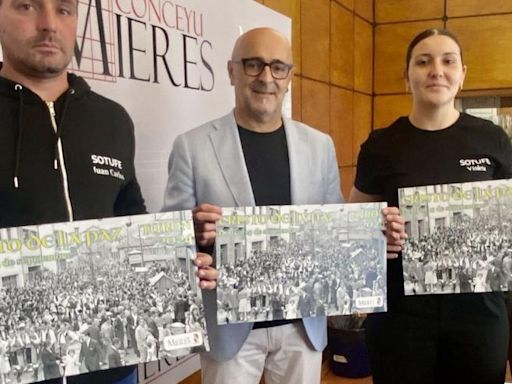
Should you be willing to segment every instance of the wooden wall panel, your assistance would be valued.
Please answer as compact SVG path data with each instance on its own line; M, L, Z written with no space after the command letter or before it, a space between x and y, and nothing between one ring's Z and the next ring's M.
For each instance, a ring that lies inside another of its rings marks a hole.
M302 49L301 53L302 57L302 74L307 77L328 82L329 78L330 46L330 0L301 0L301 35Z
M367 138L372 128L372 97L356 93L354 95L354 112L353 114L354 124L352 148L352 164L356 164L361 145Z
M348 199L354 182L355 174L355 167L351 166L349 167L340 167L340 182L343 196L346 202Z
M343 183L347 197L353 181L355 158L354 148L359 149L359 142L366 138L372 126L373 58L373 0L260 0L267 6L292 18L293 40L299 40L301 44L293 44L294 61L301 67L295 69L295 75L292 81L292 90L293 118L301 121L331 135L336 147L339 166L347 170Z
M336 0L333 2L336 2L343 5L351 10L355 9L354 8L355 3L356 3L360 0Z
M354 6L354 10L357 14L365 19L370 22L373 22L373 0L356 0Z
M401 93L405 92L405 87L403 77L403 72L405 68L405 58L407 46L414 36L420 32L428 28L442 28L443 24L442 21L429 21L427 22L416 22L382 25L377 25L375 33L375 65L374 69L375 83L374 92L378 94L387 93Z
M330 113L331 135L334 141L339 165L344 166L353 165L353 157L352 152L353 148L352 144L353 140L353 102L354 92L336 87L331 87L330 102Z
M177 384L201 384L201 370L197 371L193 374L187 378L182 381L181 381ZM173 382L175 382L174 379Z
M354 89L358 91L370 94L372 91L373 63L373 29L372 25L356 17L354 20Z
M512 12L512 1L508 0L447 0L447 17L466 16L470 16L486 14Z
M301 85L302 79L298 76L293 76L292 81L291 87L292 93L292 118L296 120L301 121L302 115L302 89Z
M330 57L331 83L349 88L353 88L354 78L354 18L352 13L339 5L335 2L331 2L331 42Z
M376 96L374 99L374 121L373 125L374 129L387 127L399 117L404 115L408 115L412 108L412 100L410 95L394 95L392 96Z
M422 20L429 19L442 18L444 15L444 0L375 0L375 21L378 23L401 21Z
M328 84L304 78L302 80L302 121L307 124L326 133L330 133L330 90Z
M301 69L301 57L300 20L300 0L264 0L263 3L268 7L291 18L292 22L292 44L295 73L300 75Z
M459 39L464 50L464 58L468 71L464 85L465 90L497 88L512 88L512 14L506 15L452 19L448 20L447 27L455 33Z

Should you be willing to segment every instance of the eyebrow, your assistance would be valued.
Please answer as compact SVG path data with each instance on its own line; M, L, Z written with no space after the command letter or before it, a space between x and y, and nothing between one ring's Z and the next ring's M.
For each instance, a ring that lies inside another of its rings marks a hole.
M21 0L14 0L10 3L13 5L19 4L19 3L23 1ZM30 0L31 3L35 3L37 1L33 0Z
M456 56L460 54L458 52L454 52L450 51L451 52L444 52L440 55L445 56L454 55ZM429 53L420 53L418 54L417 54L413 57L418 57L425 56L430 57L434 56L433 54Z
M68 4L77 7L79 2L78 0L57 0L58 5L59 4L63 4L67 5Z
M56 0L55 3L58 4L69 4L76 7L78 6L78 0ZM34 4L39 5L44 2L42 1L44 0L28 0L29 2ZM13 0L12 4L16 4L21 2L25 0Z
M241 58L246 59L258 59L263 61L267 61L266 60L264 57L260 56L241 56ZM285 63L286 63L286 61L282 59L277 58L273 58L269 61L279 61Z

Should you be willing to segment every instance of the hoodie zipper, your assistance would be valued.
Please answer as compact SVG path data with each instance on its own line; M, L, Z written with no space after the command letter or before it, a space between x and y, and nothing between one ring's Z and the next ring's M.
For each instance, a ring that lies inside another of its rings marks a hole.
M58 155L58 159L54 159L54 168L56 169L60 168L61 173L63 181L63 188L68 216L69 221L73 221L73 210L70 197L68 181L66 168L63 154L62 143L60 137L58 137L57 146ZM50 114L52 126L53 126L55 133L57 133L56 114L54 106L54 102L46 102ZM58 163L61 163L59 168Z

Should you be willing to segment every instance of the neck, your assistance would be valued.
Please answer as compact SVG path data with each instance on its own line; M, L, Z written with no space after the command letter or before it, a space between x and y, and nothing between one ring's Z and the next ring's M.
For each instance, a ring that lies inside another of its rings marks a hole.
M67 78L67 72L63 72L55 77L43 78L24 75L13 69L8 63L4 63L0 71L0 76L12 81L20 84L29 89L40 97L43 101L54 101L68 89L69 85Z
M282 123L282 118L280 114L270 117L256 117L247 116L235 108L235 119L237 123L244 128L254 132L262 133L266 133L275 131L281 127Z
M433 131L437 130L441 130L450 126L459 118L460 113L456 110L452 104L447 105L442 107L434 106L430 108L425 106L419 106L415 104L409 116L410 122L415 126L421 129Z

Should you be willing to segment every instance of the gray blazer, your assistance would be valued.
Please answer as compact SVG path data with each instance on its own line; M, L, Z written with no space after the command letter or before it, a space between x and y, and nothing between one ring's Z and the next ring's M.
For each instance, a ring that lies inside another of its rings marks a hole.
M165 193L163 211L190 209L202 203L209 203L223 207L246 206L254 206L255 202L245 162L234 114L232 113L183 134L176 138L169 160L168 169L168 181ZM334 146L331 137L298 122L284 118L284 124L289 154L292 204L316 204L341 203L343 199L340 190L339 176ZM229 360L239 351L252 328L252 323L222 325L216 325L216 291L203 291L208 334L211 350L209 356L219 361ZM326 346L326 317L321 317L302 319L312 347L320 351Z

